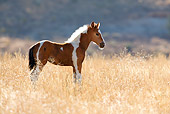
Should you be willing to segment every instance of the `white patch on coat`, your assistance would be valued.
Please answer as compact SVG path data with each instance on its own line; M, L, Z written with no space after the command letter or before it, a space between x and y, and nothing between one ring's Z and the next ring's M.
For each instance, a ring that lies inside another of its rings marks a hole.
M97 45L94 41L93 44Z
M82 78L80 73L79 72L77 62L77 55L76 51L79 46L80 41L81 33L87 33L88 27L89 26L85 25L76 30L66 42L67 43L71 43L74 48L72 54L72 58L73 64L75 68L76 72L76 80L77 78L80 83Z
M73 52L72 53L72 58L73 64L75 68L76 72L76 80L77 78L80 83L81 81L81 74L79 72L77 62L77 55L76 51L79 45L78 45L74 43L72 43L72 44L74 48Z
M41 63L39 59L39 52L44 42L48 40L44 40L39 42L40 44L40 45L38 49L36 54L37 64L35 70L32 71L31 76L31 82L32 80L34 85L36 80L37 81L38 80L38 76L40 72L39 65L41 65Z
M39 72L41 72L39 70L39 66L41 63L39 59L39 52L43 44L46 40L42 40L44 41L40 41L40 45L37 52L36 56L37 58L37 64L36 71Z
M63 51L63 47L62 47L59 49Z
M87 33L88 25L85 25L77 29L65 43L68 43L77 42L75 41L79 40L81 33L84 33L86 31Z
M53 57L49 57L48 60L49 62L54 63L55 61L55 59Z

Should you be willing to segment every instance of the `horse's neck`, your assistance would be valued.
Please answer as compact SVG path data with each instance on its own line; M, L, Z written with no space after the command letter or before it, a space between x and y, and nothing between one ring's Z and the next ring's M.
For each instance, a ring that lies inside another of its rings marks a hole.
M82 47L82 50L86 51L91 41L86 34L82 34L84 35L81 35L79 46L81 49Z

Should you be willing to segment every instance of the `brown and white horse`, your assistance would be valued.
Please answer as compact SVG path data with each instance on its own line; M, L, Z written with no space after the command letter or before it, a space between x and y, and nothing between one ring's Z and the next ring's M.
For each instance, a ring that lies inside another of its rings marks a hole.
M31 81L33 81L33 83L38 80L38 76L42 70L44 65L48 62L46 61L48 61L53 64L63 66L72 66L73 68L73 75L74 81L75 83L77 79L78 82L81 82L82 77L81 76L82 63L85 57L85 53L91 41L92 41L97 44L100 48L104 48L105 44L104 40L101 33L99 29L100 23L97 24L93 22L89 25L85 25L76 30L66 42L61 44L59 43L57 43L46 40L41 41L32 46L29 50L29 68L30 70L34 69L33 70L31 74Z

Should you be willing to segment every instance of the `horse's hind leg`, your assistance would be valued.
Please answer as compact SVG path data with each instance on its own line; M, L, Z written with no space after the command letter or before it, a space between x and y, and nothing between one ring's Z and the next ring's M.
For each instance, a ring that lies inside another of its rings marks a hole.
M43 68L43 67L47 62L47 60L48 56L46 52L46 48L44 46L45 41L41 41L37 49L36 54L35 51L33 55L32 53L32 58L34 58L36 62L34 66L35 66L32 72L30 78L31 76L31 80L34 84L38 79L38 77ZM32 52L33 54L33 51Z
M31 80L33 83L34 85L38 79L39 76L43 68L47 62L46 60L42 61L39 60L31 73L31 77L30 75Z
M41 69L40 65L36 65L31 73L31 76L30 77L32 82L36 82L38 79L38 77L41 71L42 71L42 67Z

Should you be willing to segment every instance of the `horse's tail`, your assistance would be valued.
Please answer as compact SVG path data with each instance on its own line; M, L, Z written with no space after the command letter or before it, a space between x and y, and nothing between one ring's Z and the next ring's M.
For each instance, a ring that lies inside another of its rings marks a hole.
M36 63L35 59L33 55L33 51L35 46L32 46L29 50L29 68L31 71L34 67L35 65L36 67Z

